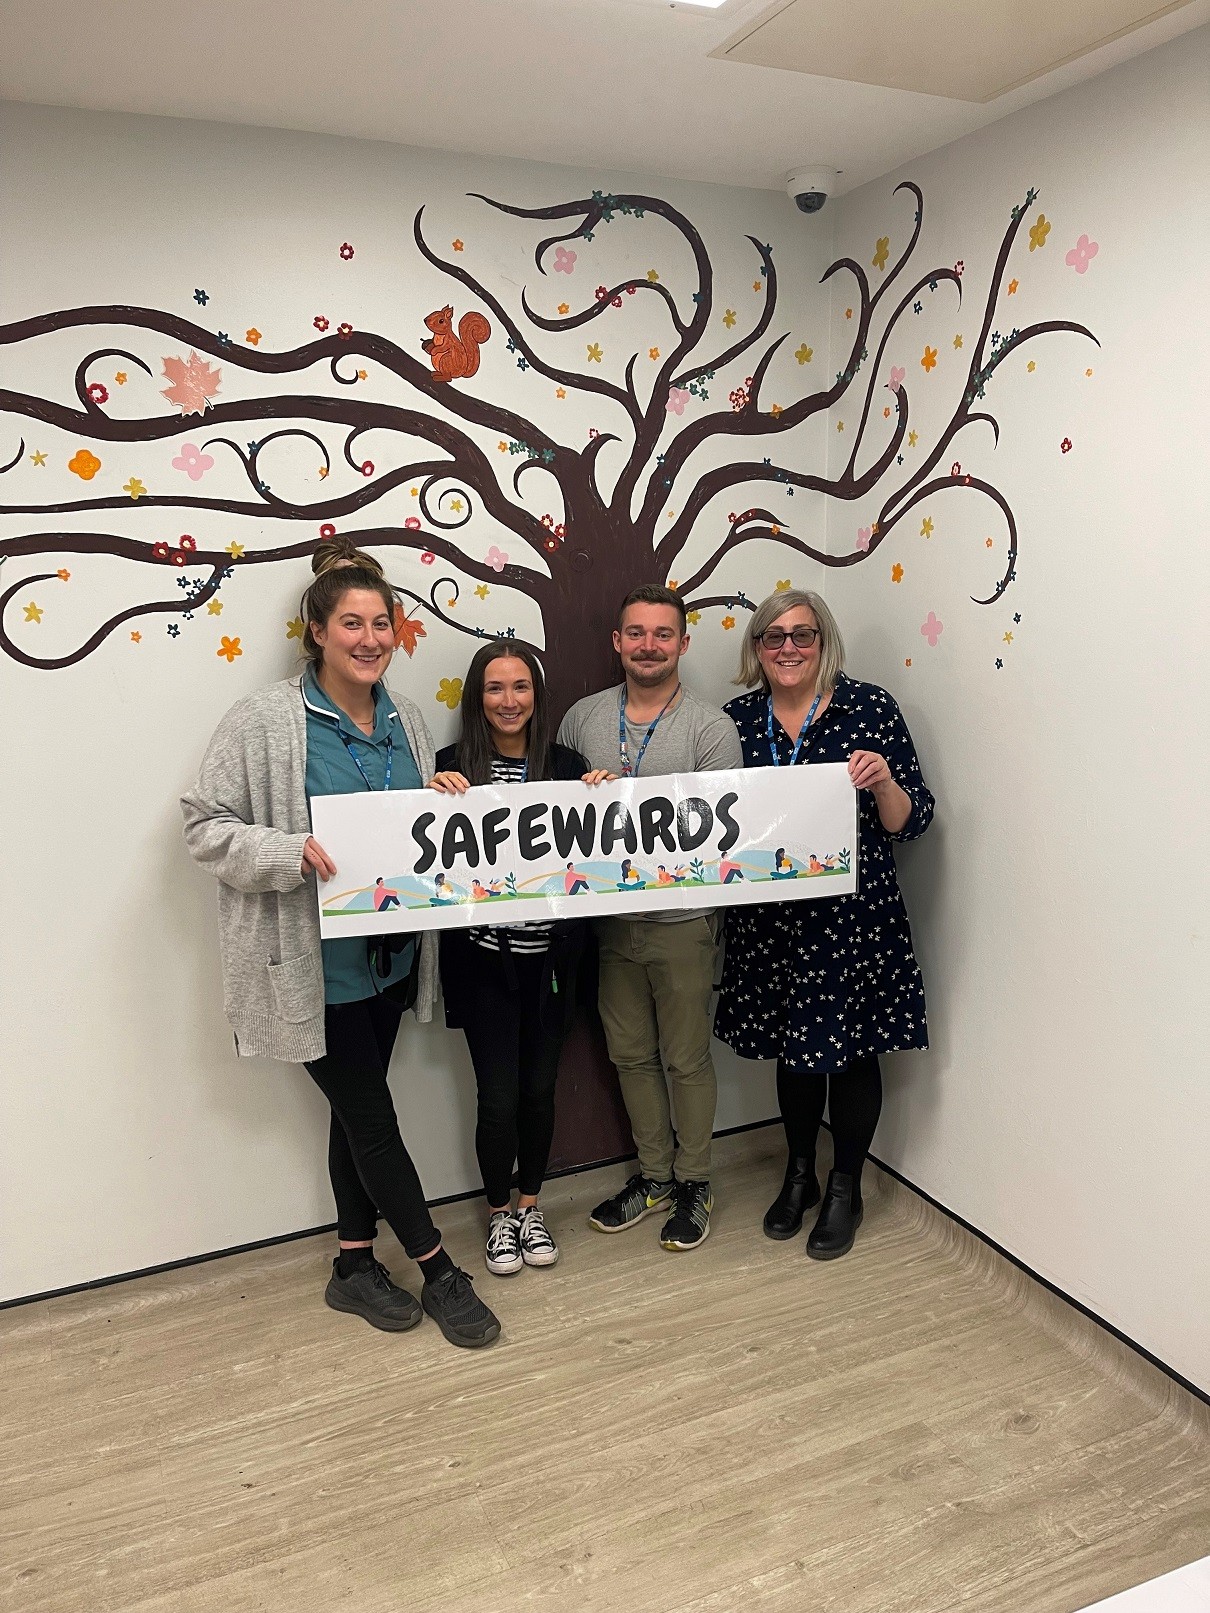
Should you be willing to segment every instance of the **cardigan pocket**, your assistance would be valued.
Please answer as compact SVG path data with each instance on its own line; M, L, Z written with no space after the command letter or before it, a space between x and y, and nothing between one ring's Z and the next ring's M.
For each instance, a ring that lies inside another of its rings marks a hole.
M323 1009L323 993L321 984L320 954L313 951L299 957L278 963L270 962L267 967L270 984L278 1015L285 1021L296 1024L312 1019Z

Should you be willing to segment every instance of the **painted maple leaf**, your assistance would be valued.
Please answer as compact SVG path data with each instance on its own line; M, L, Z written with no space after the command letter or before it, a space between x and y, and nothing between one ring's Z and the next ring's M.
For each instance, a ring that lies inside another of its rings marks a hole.
M173 384L162 390L162 395L184 414L202 414L209 407L210 399L220 391L221 370L212 367L192 350L187 360L177 357L163 357L163 375Z
M402 607L397 605L394 618L394 640L396 648L403 648L409 657L414 656L418 639L427 636L422 620L406 617Z

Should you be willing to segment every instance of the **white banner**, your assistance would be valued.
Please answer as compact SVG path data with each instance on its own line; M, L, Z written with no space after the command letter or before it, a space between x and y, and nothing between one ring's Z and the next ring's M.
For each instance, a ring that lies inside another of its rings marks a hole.
M856 891L857 805L844 763L802 767L670 775L590 787L578 782L480 786L457 798L426 790L319 796L312 799L313 831L339 872L319 890L323 938L615 914L628 914L838 896Z

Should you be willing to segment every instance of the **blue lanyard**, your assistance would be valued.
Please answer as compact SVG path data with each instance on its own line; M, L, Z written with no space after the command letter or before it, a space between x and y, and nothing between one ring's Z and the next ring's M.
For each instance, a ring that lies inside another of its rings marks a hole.
M803 723L793 750L790 766L794 766L797 762L809 729L820 703L821 695L817 693ZM766 729L772 763L776 768L781 765L776 743L774 737L774 723L773 704L771 694L767 701L767 722Z
M368 789L373 792L373 786L353 746L353 741L343 730L338 728L338 732L349 754ZM383 791L389 791L391 786L393 755L393 738L389 732L385 740L386 757L385 777L383 787Z
M619 750L623 775L628 777L632 776L637 777L646 750L659 724L681 691L679 683L648 728L632 765L629 757L627 741L625 711L627 688L624 684L619 693Z

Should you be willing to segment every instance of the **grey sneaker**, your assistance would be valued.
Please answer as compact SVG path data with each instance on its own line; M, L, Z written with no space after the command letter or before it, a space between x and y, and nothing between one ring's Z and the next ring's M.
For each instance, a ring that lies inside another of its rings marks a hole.
M437 1323L448 1341L460 1347L477 1348L491 1343L500 1333L500 1322L474 1292L470 1276L455 1266L451 1271L432 1281L426 1281L422 1289L421 1301L423 1308Z
M511 1275L519 1271L523 1263L521 1246L519 1240L519 1220L511 1210L492 1212L490 1217L485 1256L487 1270L496 1275Z
M559 1249L545 1224L541 1209L537 1205L520 1210L519 1239L521 1257L526 1265L540 1267L553 1266L559 1258Z
M596 1207L589 1217L589 1224L601 1232L612 1233L627 1229L658 1210L666 1207L673 1196L676 1184L672 1181L657 1182L637 1172L625 1184L619 1192Z
M392 1283L388 1272L377 1260L346 1278L338 1276L338 1262L333 1260L333 1272L325 1292L325 1302L334 1310L358 1315L377 1328L388 1331L405 1331L418 1324L422 1316L421 1306L412 1294Z
M698 1247L709 1234L713 1201L708 1182L677 1182L675 1190L675 1209L661 1230L660 1240L662 1247L669 1250L684 1251Z

